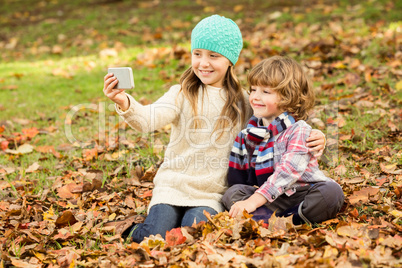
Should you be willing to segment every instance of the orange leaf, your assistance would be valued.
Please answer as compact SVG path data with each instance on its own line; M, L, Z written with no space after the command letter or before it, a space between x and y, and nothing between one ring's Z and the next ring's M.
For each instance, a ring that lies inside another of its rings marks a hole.
M141 198L151 197L152 195L152 190L149 190L140 195L138 196Z
M26 136L30 138L32 138L36 136L39 132L37 128L35 127L33 127L29 129L22 129L22 131L25 135Z
M92 148L94 149L87 149L83 150L82 154L84 159L84 160L89 161L94 160L92 159L97 159L98 155L98 151L97 148Z
M186 241L186 237L182 235L181 228L179 227L180 228L175 228L170 231L167 231L166 234L166 241L169 246L174 246L182 244Z
M50 145L46 145L44 146L38 146L34 149L37 151L41 153L51 153L57 158L61 158L61 157L60 153L55 150L54 146Z
M359 214L358 210L355 208L348 214L354 218L358 218Z
M9 142L7 141L2 141L0 144L1 151L2 149L3 151L7 149L9 144Z

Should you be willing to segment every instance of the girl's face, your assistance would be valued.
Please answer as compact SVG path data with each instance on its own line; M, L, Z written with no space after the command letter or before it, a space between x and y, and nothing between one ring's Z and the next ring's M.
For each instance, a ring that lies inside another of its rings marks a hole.
M215 87L221 88L228 68L231 64L229 60L225 57L218 53L209 50L203 49L194 49L192 53L192 66L193 70L197 77L201 80L203 84L208 85Z
M278 116L284 112L280 108L279 110L277 105L280 100L280 96L274 91L270 87L260 86L251 86L251 91L249 97L249 101L253 110L255 117L262 118L265 126L269 124Z

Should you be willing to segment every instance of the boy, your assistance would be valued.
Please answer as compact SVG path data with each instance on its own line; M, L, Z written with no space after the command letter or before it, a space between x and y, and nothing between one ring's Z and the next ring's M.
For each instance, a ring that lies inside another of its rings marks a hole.
M230 187L223 196L222 202L229 211L229 215L233 217L245 210L253 215L254 219L267 221L275 210L277 216L288 216L293 215L293 224L307 223L311 224L333 218L342 206L344 199L342 188L334 181L326 176L319 169L316 157L308 153L306 145L306 138L310 135L311 128L304 120L314 105L314 94L311 82L298 63L292 59L276 56L262 61L253 68L248 77L250 88L249 101L254 113L247 127L238 134L231 152L229 164L228 183Z

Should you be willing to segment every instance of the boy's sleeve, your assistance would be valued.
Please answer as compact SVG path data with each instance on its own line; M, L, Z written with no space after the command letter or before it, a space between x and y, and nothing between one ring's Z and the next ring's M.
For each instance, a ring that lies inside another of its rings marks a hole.
M124 121L134 129L140 132L150 132L159 129L168 124L171 123L179 117L181 111L179 105L183 102L178 97L180 89L179 85L173 87L154 103L149 105L143 105L136 101L131 95L127 94L130 102L130 107L126 111L122 111L118 105L116 105L116 111L124 120Z
M287 147L285 152L282 156L279 164L275 168L274 172L260 188L256 192L263 195L269 202L272 202L287 190L291 189L293 184L302 177L308 166L311 156L308 151L305 140L309 137L312 128L307 125L305 126L296 126L290 135L287 143Z
M236 138L230 154L229 161L229 166L227 178L228 185L231 186L235 184L246 184L248 176L249 165L248 163L247 150L245 146L245 142L243 133L241 131Z

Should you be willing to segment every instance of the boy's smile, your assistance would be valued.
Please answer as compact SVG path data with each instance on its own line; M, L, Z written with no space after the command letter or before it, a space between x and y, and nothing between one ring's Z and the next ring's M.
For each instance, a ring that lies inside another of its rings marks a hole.
M264 120L264 124L270 123L278 116L284 112L278 108L278 104L280 100L280 96L274 91L270 87L256 86L251 86L251 90L249 98L249 101L252 108L255 116Z

